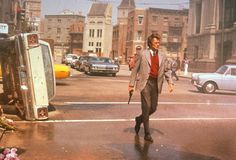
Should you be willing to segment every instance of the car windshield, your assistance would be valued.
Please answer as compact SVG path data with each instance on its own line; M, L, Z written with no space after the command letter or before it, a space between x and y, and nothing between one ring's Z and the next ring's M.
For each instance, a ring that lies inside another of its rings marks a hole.
M112 60L109 58L100 57L99 59L101 62L108 63L112 63Z
M78 57L77 56L73 56L72 59L78 59Z
M219 74L224 74L228 68L227 66L222 66L215 72Z
M100 60L96 57L89 57L88 61L91 61L89 62L94 61L98 61Z

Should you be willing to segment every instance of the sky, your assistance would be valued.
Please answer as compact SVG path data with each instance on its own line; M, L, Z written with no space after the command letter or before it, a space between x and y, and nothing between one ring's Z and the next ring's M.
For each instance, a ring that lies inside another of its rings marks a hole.
M44 15L53 15L58 14L63 11L63 10L68 9L77 13L81 12L83 16L87 16L89 9L94 1L101 2L108 2L112 4L113 8L113 24L117 23L116 22L117 12L117 8L120 4L122 0L41 0L42 10L42 17L44 17ZM135 0L136 6L138 8L146 8L150 7L155 8L177 9L189 8L189 0Z

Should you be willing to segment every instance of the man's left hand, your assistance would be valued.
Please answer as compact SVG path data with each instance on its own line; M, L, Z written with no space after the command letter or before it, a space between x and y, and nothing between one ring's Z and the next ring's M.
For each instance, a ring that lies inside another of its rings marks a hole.
M173 92L174 88L174 85L173 84L169 84L168 89L169 87L169 91L170 93Z

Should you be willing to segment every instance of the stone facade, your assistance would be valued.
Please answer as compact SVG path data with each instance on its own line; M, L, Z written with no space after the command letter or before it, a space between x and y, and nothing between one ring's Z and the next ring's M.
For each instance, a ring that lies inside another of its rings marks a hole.
M87 21L85 27L84 35L83 48L83 52L90 53L95 53L99 56L109 57L112 51L112 5L108 3L93 3L91 7L87 16Z
M71 44L71 36L77 33L80 35L82 34L79 34L84 32L80 30L84 28L83 27L85 22L85 16L75 14L75 13L69 11L65 11L58 15L45 15L44 24L44 33L42 33L41 37L44 38L49 39L53 39L55 43L55 49L56 55L60 55L65 53L66 52L71 52L71 50L70 46L74 44ZM73 43L78 43L76 42L77 38L73 38ZM75 29L75 26L79 27L81 29ZM80 42L78 42L79 44L81 41L80 39Z
M190 70L194 71L203 72L214 71L220 66L224 64L236 64L236 0L190 0L189 18L188 31L188 43L187 52L186 56L191 60L189 66ZM222 3L225 2L225 4Z

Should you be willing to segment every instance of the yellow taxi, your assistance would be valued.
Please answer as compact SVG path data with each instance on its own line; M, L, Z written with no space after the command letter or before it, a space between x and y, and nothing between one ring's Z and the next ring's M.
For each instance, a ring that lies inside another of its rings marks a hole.
M70 77L70 68L68 66L61 64L54 64L54 68L55 76L56 79L64 79ZM2 78L2 74L1 65L0 66L0 78Z
M68 66L61 64L54 64L54 68L55 76L56 79L64 79L70 77L70 68Z

